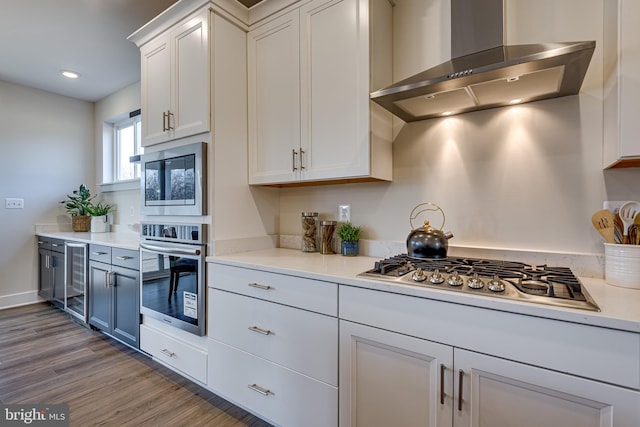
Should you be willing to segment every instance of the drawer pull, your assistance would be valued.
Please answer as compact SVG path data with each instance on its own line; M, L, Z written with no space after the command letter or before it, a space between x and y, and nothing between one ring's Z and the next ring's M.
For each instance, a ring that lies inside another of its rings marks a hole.
M248 387L253 390L265 396L267 396L270 394L275 394L269 390L259 386L258 385L254 383L255 384L249 384Z
M174 357L175 355L175 353L170 351L169 350L165 348L166 349L161 349L161 352L169 357Z
M120 260L125 261L130 259L134 259L133 258L132 256L119 256L115 258L118 260Z
M101 255L105 255L108 253L104 252L100 252L96 251L98 252L92 252L92 255L101 256Z
M252 282L254 283L248 283L248 286L264 290L271 290L275 289L274 287L267 285L263 285L258 283Z
M256 326L252 326L248 327L248 329L254 332L256 332L264 335L268 335L273 334L273 332L269 330L263 329Z

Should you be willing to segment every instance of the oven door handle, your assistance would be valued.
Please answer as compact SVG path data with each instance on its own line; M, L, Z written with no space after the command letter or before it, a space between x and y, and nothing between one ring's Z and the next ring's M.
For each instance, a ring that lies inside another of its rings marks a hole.
M152 251L160 252L166 254L173 255L171 254L182 255L201 255L201 249L195 249L181 248L169 247L163 246L151 245L144 243L140 243L139 245L142 249L146 249Z

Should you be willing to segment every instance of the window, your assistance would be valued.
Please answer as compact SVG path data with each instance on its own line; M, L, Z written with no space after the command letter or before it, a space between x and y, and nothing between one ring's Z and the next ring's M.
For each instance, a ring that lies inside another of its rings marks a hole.
M130 114L131 117L118 122L113 125L113 129L114 133L113 138L114 143L113 146L114 151L113 156L113 175L116 182L136 179L140 177L140 166L139 162L132 163L130 157L142 154L141 139L141 117L138 111Z

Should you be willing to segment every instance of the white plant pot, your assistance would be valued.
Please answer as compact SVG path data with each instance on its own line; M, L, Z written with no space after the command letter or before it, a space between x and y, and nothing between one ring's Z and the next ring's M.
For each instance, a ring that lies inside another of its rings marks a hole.
M106 215L102 216L95 216L91 218L91 232L94 233L105 232L109 231L109 222L108 217L109 216Z

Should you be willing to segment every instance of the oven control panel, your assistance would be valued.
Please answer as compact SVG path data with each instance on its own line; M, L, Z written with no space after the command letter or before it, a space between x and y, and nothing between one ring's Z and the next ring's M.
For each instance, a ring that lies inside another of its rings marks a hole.
M174 242L180 242L202 244L205 237L205 224L181 224L169 223L141 222L140 238L144 240L150 240Z

